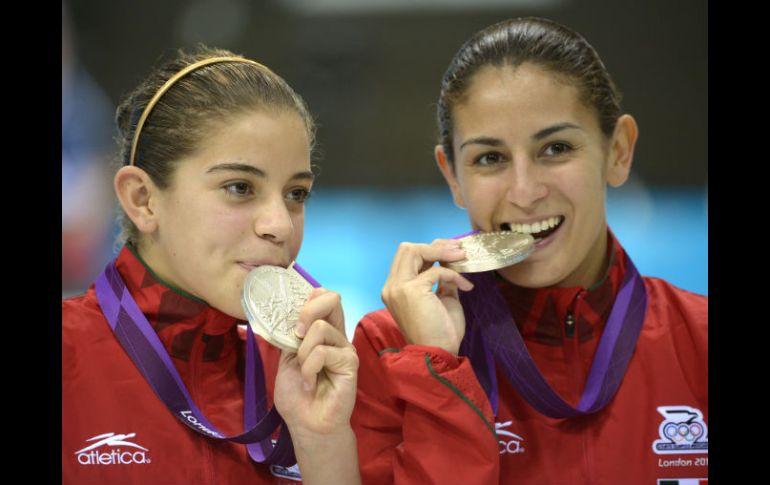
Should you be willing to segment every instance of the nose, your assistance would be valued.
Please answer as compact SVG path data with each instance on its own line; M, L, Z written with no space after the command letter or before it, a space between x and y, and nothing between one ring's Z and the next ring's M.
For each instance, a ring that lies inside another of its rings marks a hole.
M257 235L262 238L267 239L275 243L281 243L287 241L290 237L294 230L294 225L288 208L285 201L281 195L277 195L268 198L261 204L257 207L255 217L254 226L254 230Z
M543 179L543 170L537 163L527 159L512 163L511 175L512 179L506 195L508 201L522 209L531 209L548 194L548 189Z

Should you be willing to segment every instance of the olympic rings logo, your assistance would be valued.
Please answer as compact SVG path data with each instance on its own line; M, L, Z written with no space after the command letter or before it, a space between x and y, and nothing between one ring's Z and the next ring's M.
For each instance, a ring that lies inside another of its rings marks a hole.
M653 449L656 454L695 453L708 453L708 428L699 409L688 406L661 406L656 409L665 418L659 427L660 439L653 441Z
M695 441L703 435L704 429L702 425L696 422L689 423L685 422L673 423L669 422L664 425L663 432L664 436L677 444L684 443L691 443Z

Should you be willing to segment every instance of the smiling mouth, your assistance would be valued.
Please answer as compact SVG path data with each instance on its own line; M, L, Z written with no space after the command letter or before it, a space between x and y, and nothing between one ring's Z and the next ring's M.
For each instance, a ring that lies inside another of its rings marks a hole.
M519 233L530 234L535 240L537 242L548 237L558 230L566 218L562 215L557 217L553 217L531 224L518 224L502 223L500 226L501 230L507 231L511 231Z

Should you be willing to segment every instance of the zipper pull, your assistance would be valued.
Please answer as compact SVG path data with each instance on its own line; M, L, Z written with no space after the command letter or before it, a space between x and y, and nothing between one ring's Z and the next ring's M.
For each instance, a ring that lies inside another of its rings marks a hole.
M574 334L574 330L575 326L574 323L574 318L571 311L568 311L565 323L565 333L568 338L572 338Z

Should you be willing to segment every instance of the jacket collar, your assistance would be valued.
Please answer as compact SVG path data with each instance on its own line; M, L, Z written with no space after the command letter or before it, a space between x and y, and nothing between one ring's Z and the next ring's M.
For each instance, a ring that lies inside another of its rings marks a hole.
M142 259L134 247L127 244L121 250L115 262L117 269L138 306L144 314L171 356L185 360L189 360L191 348L196 340L202 339L205 344L202 355L203 361L218 360L226 347L234 345L238 342L236 325L243 322L210 306L204 301L160 279Z
M609 234L607 251L610 262L604 277L590 288L585 288L581 286L569 287L526 288L517 286L499 277L498 284L524 340L532 340L548 345L559 346L576 338L582 343L599 336L610 313L625 272L624 251L612 232L608 229ZM568 314L572 315L575 327L573 335L569 335L564 329Z

